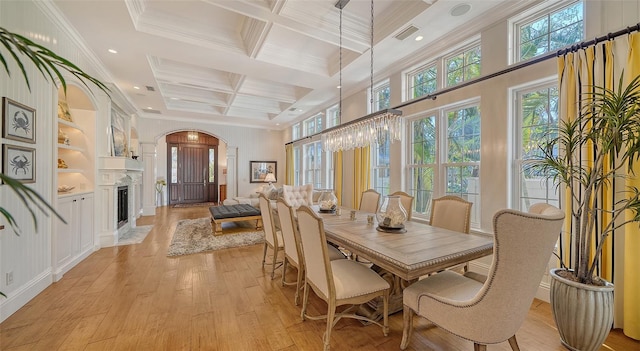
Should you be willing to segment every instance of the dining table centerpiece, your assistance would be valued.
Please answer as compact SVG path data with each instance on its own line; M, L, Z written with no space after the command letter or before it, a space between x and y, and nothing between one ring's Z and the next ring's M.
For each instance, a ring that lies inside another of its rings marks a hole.
M408 218L407 213L402 204L399 196L392 195L385 197L379 211L375 214L378 222L378 228L380 231L393 232L405 232L404 225Z

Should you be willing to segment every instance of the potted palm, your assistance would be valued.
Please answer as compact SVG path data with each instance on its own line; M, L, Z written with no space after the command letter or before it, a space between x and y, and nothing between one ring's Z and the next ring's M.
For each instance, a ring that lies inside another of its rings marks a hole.
M7 59L11 58L18 66L29 90L31 89L29 78L21 58L28 58L32 64L36 66L44 77L53 81L57 78L66 95L67 83L61 71L66 71L88 87L87 83L91 83L109 95L109 90L106 85L88 74L71 62L43 46L36 43L25 37L0 27L0 45L6 49L7 57L0 50L0 60L7 75L11 75ZM31 188L0 172L0 183L4 184L16 194L20 202L26 207L30 214L37 230L36 210L47 214L51 212L62 221L67 223L44 198ZM8 210L0 206L0 213L16 235L20 234L20 229L14 218ZM1 297L6 295L0 292Z
M570 349L583 351L598 350L606 338L612 326L613 316L613 285L598 276L597 272L606 238L630 223L640 221L640 192L636 187L624 186L624 191L616 191L613 204L606 209L600 196L604 190L611 192L612 185L629 177L638 177L631 170L640 157L640 75L624 86L622 77L616 89L594 87L593 91L580 96L582 109L574 116L561 120L551 137L542 144L540 154L534 156L527 169L551 179L560 192L566 195L565 203L570 214L566 228L570 231L572 258L566 261L560 256L561 268L551 270L551 303L553 313L563 344Z

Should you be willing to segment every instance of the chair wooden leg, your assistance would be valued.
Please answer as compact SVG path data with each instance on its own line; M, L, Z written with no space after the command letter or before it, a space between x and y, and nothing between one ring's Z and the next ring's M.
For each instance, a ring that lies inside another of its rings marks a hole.
M482 345L480 344L474 343L474 351L486 351L486 345Z
M262 267L263 269L266 261L266 257L267 247L268 246L266 242L265 241L263 251Z
M336 309L335 302L333 301L329 301L328 307L327 318L327 322L326 331L324 337L324 351L329 351L330 349L330 340L332 328L334 324L334 321Z
M283 260L283 269L281 282L281 286L285 287L285 275L286 275L288 259L287 260L286 254Z
M299 300L299 293L302 287L303 273L303 269L302 264L299 264L298 269L297 277L296 290L294 301L294 302L297 307Z
M403 307L403 335L400 347L401 350L405 350L409 343L413 329L413 310L405 304Z
M271 277L272 281L274 278L275 271L276 267L276 262L278 253L278 249L274 247L273 252L272 268Z
M305 280L305 282L303 294L303 302L301 310L301 320L304 321L305 321L306 308L307 307L308 299L309 287Z
M520 351L516 338L516 336L515 335L508 339L508 341L513 351Z

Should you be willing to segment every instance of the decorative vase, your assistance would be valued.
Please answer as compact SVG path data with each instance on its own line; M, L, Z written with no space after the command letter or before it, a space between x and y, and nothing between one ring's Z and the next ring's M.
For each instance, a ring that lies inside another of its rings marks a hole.
M164 201L163 196L163 192L161 191L159 192L157 192L156 206L160 207L165 205L163 203Z
M407 213L402 204L399 196L386 196L383 201L382 205L376 215L379 227L384 229L397 230L404 229L404 225L407 219Z
M550 291L550 300L554 319L556 323L562 344L569 349L575 351L592 351L599 350L609 333L613 322L613 298L614 284L604 281L605 285L601 286L587 285L558 276L558 272L565 269L557 268L550 271L551 278Z
M323 190L318 200L319 207L322 212L330 212L335 211L337 204L337 199L332 190Z

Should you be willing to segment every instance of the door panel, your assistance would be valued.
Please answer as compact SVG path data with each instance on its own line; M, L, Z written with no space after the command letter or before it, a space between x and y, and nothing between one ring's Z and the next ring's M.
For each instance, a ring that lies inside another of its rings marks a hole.
M208 164L207 160L208 154L208 148L203 145L182 145L180 152L182 156L182 191L182 202L186 203L197 202L203 202L208 200L207 192L205 191L207 171Z
M217 182L217 146L218 142L216 138L200 133L198 138L194 141L187 138L185 132L168 134L167 137L168 152L167 156L167 173L169 177L167 186L170 204L209 202L216 202L218 197Z

